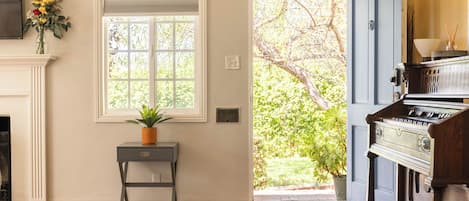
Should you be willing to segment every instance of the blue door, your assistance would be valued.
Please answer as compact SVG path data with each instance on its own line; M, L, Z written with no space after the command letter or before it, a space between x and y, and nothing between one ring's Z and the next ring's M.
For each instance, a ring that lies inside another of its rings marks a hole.
M348 129L347 156L348 160L347 197L348 201L365 201L368 176L368 161L366 155L368 144L368 129L365 119L366 115L373 112L386 105L392 103L395 89L389 81L394 68L401 60L401 20L402 4L401 0L348 0L348 92ZM376 166L375 196L377 201L394 201L396 197L396 164L382 158L376 158Z

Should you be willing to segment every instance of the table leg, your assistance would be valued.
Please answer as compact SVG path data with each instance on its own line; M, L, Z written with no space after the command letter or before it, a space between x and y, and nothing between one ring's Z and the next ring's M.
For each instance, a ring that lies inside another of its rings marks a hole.
M442 201L443 199L443 193L446 186L437 186L432 187L432 188L434 192L434 197L433 201Z
M128 162L125 162L124 175L124 181L123 179L124 183L124 189L125 201L128 201L129 200L128 197L126 186L127 175L128 169Z
M375 201L375 195L374 191L375 187L375 159L377 156L376 154L369 152L368 152L367 156L369 159L369 176L368 181L367 200L370 201Z
M176 184L176 176L177 162L173 163L171 163L171 168L172 178L173 186L172 195L172 199L173 201L177 201Z
M408 180L408 199L409 201L413 201L413 196L414 198L413 192L414 180L413 182L414 175L414 171L411 169L409 169L408 175L409 173Z
M397 164L397 169L398 169L396 186L397 192L397 200L400 201L406 201L406 184L407 172L407 168L401 165Z
M121 179L122 188L121 191L121 201L128 201L128 199L126 187L127 172L128 166L128 162L118 162L119 166L119 168ZM123 165L124 163L124 167Z
M125 189L125 183L123 177L123 168L122 163L118 161L119 170L121 181L121 186L122 184L121 191L121 196L120 201L124 201L124 197L125 197L124 193Z

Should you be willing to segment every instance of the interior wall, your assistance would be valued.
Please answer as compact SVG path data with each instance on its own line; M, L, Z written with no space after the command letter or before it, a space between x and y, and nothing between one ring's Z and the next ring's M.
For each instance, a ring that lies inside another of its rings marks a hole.
M208 0L208 123L166 123L158 128L159 141L176 141L180 143L180 151L177 180L178 199L184 201L246 201L250 198L249 191L249 167L248 96L248 0ZM115 146L126 141L139 141L140 128L130 124L98 124L94 122L94 76L95 66L93 62L93 5L95 0L86 0L78 1L66 0L62 2L63 14L71 16L72 28L62 40L53 39L49 33L46 40L48 52L59 57L47 69L47 161L48 200L53 201L114 201L119 199L121 187L117 163ZM0 55L23 55L34 54L36 33L31 32L22 40L0 40ZM216 124L214 115L216 106L228 106L241 107L240 123L228 124ZM131 191L130 195L133 200L168 200L170 189L140 192ZM149 166L131 165L131 179L148 179L158 173L149 170ZM224 55L241 55L241 70L224 70ZM169 178L166 165L155 165L166 174L155 176L164 180ZM29 1L25 1L26 9L30 8Z
M449 1L445 0L414 0L414 38L438 38L442 40L440 49L445 49L448 38L447 29L451 35L459 24L459 28L456 37L456 49L461 50L467 50L468 26L468 7L467 0L453 0ZM419 56L417 52L414 56Z

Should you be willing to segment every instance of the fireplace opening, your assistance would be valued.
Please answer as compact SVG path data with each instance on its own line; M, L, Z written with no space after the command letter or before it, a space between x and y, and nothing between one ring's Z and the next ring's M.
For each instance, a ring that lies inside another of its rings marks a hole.
M10 117L0 117L0 201L11 201L11 156L10 123Z

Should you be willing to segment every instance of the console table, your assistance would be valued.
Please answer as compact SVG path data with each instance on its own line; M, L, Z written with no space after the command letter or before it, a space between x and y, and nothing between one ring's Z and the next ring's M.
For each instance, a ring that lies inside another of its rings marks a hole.
M176 175L178 152L178 143L172 142L159 142L154 145L143 145L139 142L127 142L129 143L124 143L117 146L117 160L119 167L121 179L122 186L121 195L121 201L128 201L127 191L127 187L172 187L172 200L177 201L176 188ZM172 182L168 183L158 182L160 183L148 182L127 182L128 162L156 162L158 161L169 162L171 167Z

